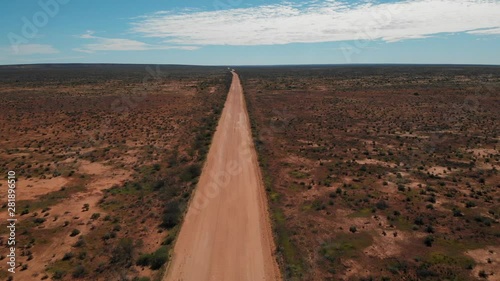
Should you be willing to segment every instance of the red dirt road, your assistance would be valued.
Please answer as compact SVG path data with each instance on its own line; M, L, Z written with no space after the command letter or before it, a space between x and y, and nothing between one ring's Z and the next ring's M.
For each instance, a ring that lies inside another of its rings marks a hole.
M250 126L242 89L238 75L233 72L232 84L201 175L198 185L176 242L171 263L163 280L170 281L236 281L281 280L280 274L273 251L274 247L268 214L266 197L252 140Z

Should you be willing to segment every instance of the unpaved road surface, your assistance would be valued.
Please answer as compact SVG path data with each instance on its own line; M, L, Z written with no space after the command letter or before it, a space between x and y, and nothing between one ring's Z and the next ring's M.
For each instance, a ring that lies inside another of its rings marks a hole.
M232 84L201 175L197 187L175 245L172 259L164 279L168 281L237 281L282 280L273 254L274 246L268 214L266 197L251 136L250 126L242 89L238 75L233 72Z

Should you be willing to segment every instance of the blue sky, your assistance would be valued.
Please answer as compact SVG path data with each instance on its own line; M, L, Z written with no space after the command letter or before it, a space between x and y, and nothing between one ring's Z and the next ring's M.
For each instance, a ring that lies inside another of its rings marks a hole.
M298 1L236 0L188 0L180 1L154 0L142 1L120 0L20 0L18 1L0 1L0 64L53 63L143 63L212 65L301 64L394 63L500 64L500 1L484 0L365 0L347 1L325 0Z

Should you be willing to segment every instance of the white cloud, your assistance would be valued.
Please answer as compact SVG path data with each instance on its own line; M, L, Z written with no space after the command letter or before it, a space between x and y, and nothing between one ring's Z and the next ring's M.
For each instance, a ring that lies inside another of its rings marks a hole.
M165 38L168 43L195 45L260 45L341 41L354 40L383 40L387 42L393 42L408 39L425 38L438 33L454 33L489 28L497 33L500 26L500 1L484 0L410 0L392 3L381 3L369 2L350 4L333 0L325 0L298 4L287 3L246 8L212 11L190 11L179 14L162 11L134 19L131 31L147 37ZM471 31L475 34L491 34L486 31L478 32Z
M469 31L466 33L472 34L489 35L499 35L500 33L500 27L496 27L498 28L491 28L476 30Z
M83 39L93 40L95 43L86 44L81 48L75 48L74 50L81 52L89 53L93 53L97 51L130 51L153 50L179 49L188 50L193 50L199 48L195 46L172 46L171 44L159 45L155 45L149 44L139 41L129 39L113 38L107 38L94 36L94 31L88 31L84 34L76 36Z
M2 52L5 52L10 55L14 55L23 56L39 54L52 54L59 53L59 50L55 49L53 46L44 44L20 44L18 45L13 45L9 47L5 47L1 48Z

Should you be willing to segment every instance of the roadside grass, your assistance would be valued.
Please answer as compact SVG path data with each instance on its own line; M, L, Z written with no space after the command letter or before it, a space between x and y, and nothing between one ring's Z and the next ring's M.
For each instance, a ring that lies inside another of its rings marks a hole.
M456 255L465 251L470 250L481 248L486 246L485 242L480 242L472 240L468 241L461 241L453 239L451 239L437 238L435 244L436 246L440 247L454 255Z
M49 265L46 269L46 273L54 280L59 280L65 278L66 276L71 274L71 271L74 266L73 261L69 260L59 260Z
M371 217L373 213L372 210L372 208L365 208L361 209L348 215L348 217L353 218L364 218Z
M319 250L320 254L327 260L329 261L331 270L336 271L340 269L342 265L342 261L345 259L351 259L356 258L362 255L362 250L367 247L371 245L373 241L372 235L366 232L361 232L355 234L339 233L329 242L324 243Z
M277 250L282 256L285 262L284 267L285 276L292 279L296 278L300 278L303 274L304 269L302 260L298 251L291 239L291 235L285 225L286 218L282 212L275 208L272 213L272 217L277 243Z
M473 259L462 254L460 255L454 255L441 252L431 252L425 257L424 262L430 265L442 265L457 266L463 269L470 269L475 266L475 262Z
M305 274L304 262L300 253L291 238L291 234L286 225L286 218L283 212L279 206L281 197L279 193L274 188L274 184L273 175L269 173L269 163L267 154L265 144L259 136L259 128L255 119L251 100L248 95L244 95L251 126L252 135L264 184L265 189L267 193L269 204L270 217L274 234L274 239L279 257L278 262L283 277L287 280L301 280ZM292 172L291 176L298 177L308 176L300 172L296 171L295 173ZM243 90L245 86L241 78Z
M416 274L418 278L426 280L430 278L429 280L438 280L431 278L439 276L440 280L453 280L462 281L470 280L470 273L477 263L470 257L466 256L462 253L452 248L445 249L437 246L438 250L426 253L421 260L416 269Z
M290 171L289 174L292 177L296 179L304 179L309 178L310 175L307 173L296 170L292 170L294 171Z
M401 216L398 216L393 222L397 229L403 231L412 231L413 225L414 225L412 222Z
M155 251L155 252L148 254L141 254L137 260L136 265L144 267L149 266L151 270L157 270L161 268L169 259L169 248L166 246L162 246Z

